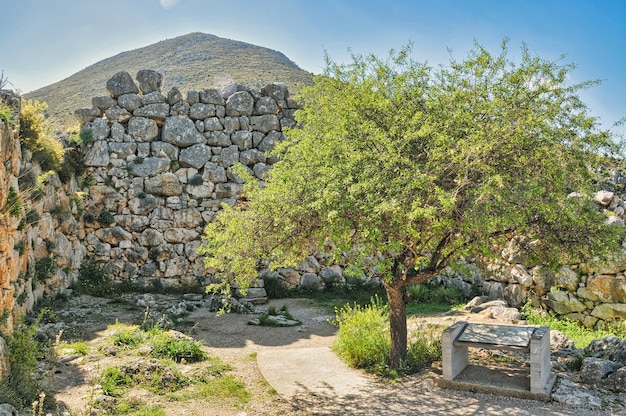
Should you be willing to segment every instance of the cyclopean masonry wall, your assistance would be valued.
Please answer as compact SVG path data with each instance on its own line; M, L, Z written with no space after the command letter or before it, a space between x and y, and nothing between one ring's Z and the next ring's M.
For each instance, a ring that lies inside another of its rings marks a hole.
M160 91L162 75L145 69L137 74L137 82L126 72L117 73L107 83L108 96L92 98L93 108L77 110L76 115L83 124L82 130L91 130L94 141L83 158L92 181L85 204L85 243L88 258L102 265L114 279L149 283L156 279L165 287L206 283L208 275L198 251L204 226L211 221L222 203L234 205L243 188L241 182L230 170L239 161L261 180L275 161L266 155L282 137L282 128L296 125L293 116L297 107L284 84L270 84L258 92L239 85L232 85L221 92L215 89L188 92L184 98L176 88L163 95Z
M520 307L529 300L537 306L541 305L553 314L565 317L580 322L589 328L619 319L626 319L626 250L614 256L612 260L600 265L579 264L563 267L556 273L547 270L539 265L530 265L523 252L512 241L502 252L502 262L486 266L478 279L482 293L490 298L506 300L511 306ZM612 191L599 191L595 197L595 202L607 215L609 221L617 226L624 226L624 201ZM614 177L621 176L614 173Z

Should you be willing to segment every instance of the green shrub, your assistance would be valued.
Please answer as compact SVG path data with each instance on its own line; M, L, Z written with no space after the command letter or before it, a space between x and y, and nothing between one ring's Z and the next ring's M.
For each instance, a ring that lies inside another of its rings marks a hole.
M41 218L39 213L36 209L32 208L26 211L25 220L26 224L29 225L33 225L38 223Z
M86 170L86 167L83 161L83 156L77 149L66 150L63 160L59 170L57 172L62 183L67 184L71 179L73 175L77 177L83 175Z
M0 102L0 120L2 121L10 127L14 126L14 111L11 107L6 105L2 102Z
M268 271L261 273L260 278L263 280L268 299L279 299L284 298L289 296L291 292L289 288L282 281L277 273L276 274Z
M102 373L99 380L103 394L110 396L117 397L121 396L123 393L123 387L128 386L132 384L132 379L129 375L124 373L121 369L114 367L107 367Z
M108 211L103 211L98 215L97 220L98 222L105 227L110 225L114 222L114 218L112 213Z
M112 337L112 341L114 345L119 347L131 349L136 347L140 345L145 339L145 334L137 327L131 327L129 328L124 328L114 333Z
M32 151L34 160L38 162L44 171L58 168L63 160L64 150L62 145L51 133L52 129L45 117L46 103L41 103L35 100L22 101L20 116L20 137L26 147Z
M422 327L413 333L413 339L409 342L406 360L403 361L397 371L391 371L388 366L390 355L389 311L387 304L378 296L374 296L369 305L348 304L336 310L336 323L339 327L333 348L342 359L350 366L385 376L394 376L417 372L431 363L441 358L441 342L439 337L440 329L434 330L429 327Z
M7 342L8 350L6 357L8 359L10 371L7 377L0 380L0 403L9 403L18 409L28 407L37 400L41 392L45 392L44 374L37 371L37 361L44 356L45 346L36 341L37 326L39 322L38 320L31 325L18 325L12 335L2 335Z
M182 338L175 338L167 332L163 332L160 336L156 337L154 341L154 347L150 355L155 358L164 358L179 362L183 359L188 362L197 362L205 360L207 357L206 353L202 350L200 343L192 339Z
M116 289L114 284L110 279L107 273L99 266L88 262L81 263L81 265L76 283L72 287L77 293L84 294L88 294L93 296L102 297L109 296L115 293Z
M18 191L14 187L10 186L8 192L6 201L6 205L3 211L7 213L16 218L20 217L23 204L22 199Z
M22 256L25 251L26 247L24 240L18 240L16 243L15 241L14 248L17 252L18 251L19 256Z
M34 268L34 276L36 280L42 282L48 279L53 276L57 269L56 263L54 259L49 257L47 258L43 258L36 260Z

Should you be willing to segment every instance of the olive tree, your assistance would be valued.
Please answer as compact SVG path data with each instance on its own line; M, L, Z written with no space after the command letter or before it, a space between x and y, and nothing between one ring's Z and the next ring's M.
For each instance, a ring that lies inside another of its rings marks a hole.
M535 57L523 45L517 61L509 56L506 39L497 55L477 44L462 61L452 59L447 65L432 67L410 59L411 45L390 53L388 57L354 55L350 64L338 64L327 58L325 73L301 91L302 109L297 112L298 126L288 131L273 153L279 159L261 186L240 167L237 173L247 179L244 199L234 207L225 207L216 220L207 226L201 251L207 255L206 263L213 273L235 279L241 287L258 274L259 267L294 266L312 252L323 251L351 269L378 273L386 291L390 308L391 368L396 368L406 356L407 342L405 295L406 286L425 282L466 256L488 256L497 254L510 238L519 239L530 256L546 265L568 264L617 249L621 232L596 210L589 196L593 164L617 148L609 131L602 130L579 97L579 91L595 83L567 84L572 67Z

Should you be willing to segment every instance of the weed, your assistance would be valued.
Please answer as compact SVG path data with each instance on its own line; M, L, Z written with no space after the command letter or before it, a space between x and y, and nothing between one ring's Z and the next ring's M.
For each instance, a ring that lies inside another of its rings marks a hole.
M5 103L0 103L0 121L2 121L8 125L11 128L14 124L14 111L11 107L4 104Z
M546 313L540 309L535 309L528 302L522 309L522 313L524 318L529 324L547 326L554 330L562 331L569 339L573 341L576 348L583 348L589 345L592 340L612 335L626 340L626 325L623 321L614 323L606 326L593 329L586 328L576 321L571 320L564 318L557 318Z
M43 282L53 276L57 269L56 261L52 258L42 258L37 260L36 260L34 268L34 276L37 281Z
M114 222L114 218L112 213L108 211L103 211L98 215L97 220L101 225L106 227L110 225Z
M184 360L189 363L202 361L206 360L207 356L200 343L192 339L184 338L175 338L169 332L164 332L154 340L154 347L150 355L155 358L163 358L170 359L176 362L180 362Z
M114 397L123 395L123 387L131 385L132 381L131 377L120 369L115 367L107 367L102 373L99 380L103 394Z
M61 355L66 354L74 354L78 355L85 356L89 353L89 345L84 341L76 341L67 343L69 342L58 343L57 348L57 353Z
M115 286L105 271L96 264L86 262L81 265L76 283L72 285L72 289L81 294L88 294L93 296L102 297L108 296L116 292Z
M14 245L14 250L18 251L19 256L21 256L24 254L26 247L24 240L18 240Z
M12 186L10 186L8 192L6 200L6 204L4 208L3 207L3 212L7 213L16 218L20 217L23 204L22 199L18 191Z
M131 349L136 347L140 345L146 338L144 332L139 329L139 327L133 326L129 328L125 328L118 331L113 334L112 339L113 345L124 348Z
M31 225L37 224L40 220L41 217L36 209L30 208L32 209L27 210L26 213L25 218L26 224Z

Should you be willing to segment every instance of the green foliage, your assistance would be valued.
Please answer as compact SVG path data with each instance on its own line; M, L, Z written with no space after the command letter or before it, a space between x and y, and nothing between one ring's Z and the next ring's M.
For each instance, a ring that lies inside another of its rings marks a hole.
M58 171L57 172L62 183L69 183L69 182L73 176L79 177L83 175L86 169L81 152L75 149L70 149L65 151L63 161Z
M39 213L36 209L32 208L26 211L25 220L28 225L33 225L38 223L41 218Z
M18 251L19 256L23 255L24 251L25 253L26 245L24 241L25 240L18 240L14 245L14 250Z
M101 225L106 227L110 225L114 222L114 218L112 213L108 211L103 211L98 215L97 220Z
M0 102L0 121L2 121L10 127L14 126L14 111L11 107L6 105L2 102Z
M131 385L132 381L131 377L120 369L115 367L106 367L102 373L99 380L103 394L110 396L122 396L125 387Z
M206 353L202 350L202 346L196 341L192 339L182 338L175 338L167 332L164 332L154 340L154 347L150 354L153 358L164 358L179 362L183 359L189 363L201 361L205 360L207 357Z
M89 345L84 341L77 341L73 342L64 342L57 345L57 354L61 355L62 354L74 354L78 355L85 356L89 353Z
M72 285L73 290L80 294L87 294L99 297L105 297L114 294L116 288L106 272L99 265L88 262L81 263L81 265L76 283Z
M464 256L497 256L509 237L521 239L531 261L548 265L570 264L595 256L602 257L619 250L624 228L610 226L591 201L591 167L597 166L603 154L614 154L619 147L589 112L577 93L595 83L569 84L573 67L535 57L524 44L520 59L510 60L506 40L496 56L477 44L462 61L451 59L449 65L431 68L410 58L411 46L392 52L386 57L353 55L353 62L343 65L327 60L324 76L315 77L315 86L302 88L300 99L306 104L296 114L299 127L288 130L272 154L278 159L262 186L240 165L232 172L245 180L245 204L225 207L205 229L200 253L206 254L205 263L218 277L233 277L239 287L245 287L258 273L259 266L274 268L296 265L313 250L326 251L331 260L342 260L349 268L367 273L375 268L385 282L391 307L399 311L402 287L427 281ZM394 367L406 345L405 339L394 339ZM566 198L574 190L583 194L583 198Z
M9 403L18 408L29 407L32 402L37 400L40 393L46 390L42 373L38 372L37 361L45 354L45 346L37 342L36 336L38 321L30 325L18 325L12 335L2 334L3 338L7 341L8 351L6 358L8 359L10 371L7 377L0 380L0 402Z
M113 345L124 348L130 349L135 348L141 344L146 338L145 333L138 327L131 327L129 328L123 328L116 332L112 335L112 339Z
M618 321L609 326L591 329L583 326L578 322L569 319L552 316L540 309L534 308L528 302L522 309L523 318L531 325L538 325L547 326L554 330L562 331L569 339L573 341L576 348L583 348L589 345L592 340L612 335L626 340L626 323L623 321Z
M425 304L430 305L440 305L445 308L449 309L451 306L459 304L466 300L460 290L453 286L446 287L442 285L433 285L426 283L421 283L423 284L414 285L407 287L410 305L421 305Z
M337 353L348 365L381 375L392 376L417 372L441 358L440 329L433 330L429 327L422 327L415 331L412 342L409 344L407 357L396 371L389 368L390 352L389 319L389 308L378 296L371 298L371 303L365 306L347 304L341 308L336 309L336 323L339 327L336 341L333 348Z
M52 258L48 257L36 260L34 268L34 276L37 281L43 282L53 276L57 269L56 261Z
M14 217L18 218L20 217L23 204L22 199L18 191L14 187L10 186L9 188L5 206L3 212L7 213Z
M62 145L52 134L52 128L47 121L44 113L47 108L47 104L38 102L37 100L23 100L20 115L20 137L23 142L33 153L33 159L38 162L44 171L58 168L63 160L64 150Z
M203 184L204 182L202 175L198 174L195 174L194 176L190 178L188 184L194 186L198 186Z

